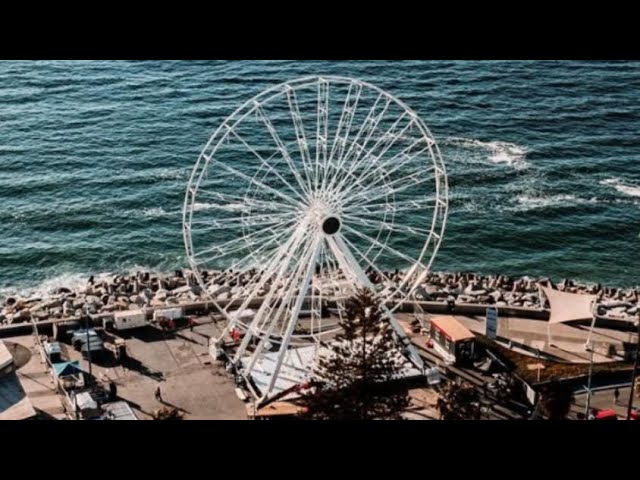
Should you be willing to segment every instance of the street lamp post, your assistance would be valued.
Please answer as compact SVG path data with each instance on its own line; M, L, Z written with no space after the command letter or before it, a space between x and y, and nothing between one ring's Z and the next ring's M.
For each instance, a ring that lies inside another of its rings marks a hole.
M592 342L586 346L587 349L590 353L590 363L588 379L587 392L587 399L585 413L585 417L588 418L590 409L591 401L591 383L593 367L593 359L594 353L593 344Z
M633 407L633 398L635 383L636 373L638 365L640 350L640 314L636 323L638 328L637 331L637 341L635 357L631 380L629 399L628 403L627 416L627 420L631 420L631 414Z

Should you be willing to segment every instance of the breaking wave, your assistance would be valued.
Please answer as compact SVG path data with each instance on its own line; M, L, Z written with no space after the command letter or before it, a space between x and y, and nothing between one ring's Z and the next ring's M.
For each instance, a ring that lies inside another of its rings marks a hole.
M525 148L512 143L499 141L483 142L478 140L459 137L447 137L442 142L444 145L453 146L479 151L485 152L487 160L497 164L504 164L519 169L527 168L526 158L529 151Z
M562 194L547 196L540 196L523 194L515 197L516 205L508 209L514 211L527 211L536 209L540 209L552 207L577 205L592 204L598 203L599 201L596 197L588 198L582 198L569 194Z
M640 197L640 186L627 184L618 178L610 178L598 182L602 185L606 185L615 188L619 192L625 195L635 197Z

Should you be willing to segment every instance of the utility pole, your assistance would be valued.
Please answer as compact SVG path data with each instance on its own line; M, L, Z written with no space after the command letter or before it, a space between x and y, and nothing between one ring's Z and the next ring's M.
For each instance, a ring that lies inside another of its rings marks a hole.
M91 381L92 377L92 366L91 357L90 340L89 333L90 319L89 315L87 311L85 311L85 318L86 338L87 356L89 368L89 381Z
M593 359L594 353L593 342L587 344L586 350L590 351L590 363L588 379L587 392L587 400L585 412L585 418L588 418L590 409L591 401L591 383L593 367Z
M631 382L627 413L627 420L631 420L631 414L633 407L633 399L635 383L636 373L638 365L639 360L640 348L640 314L636 323L637 327L637 342L635 356L634 364L632 372Z

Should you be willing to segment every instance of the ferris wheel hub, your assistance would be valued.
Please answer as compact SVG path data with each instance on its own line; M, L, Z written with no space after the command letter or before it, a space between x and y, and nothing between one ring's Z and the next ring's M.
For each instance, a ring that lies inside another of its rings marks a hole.
M341 222L338 217L334 216L326 217L322 223L322 231L328 236L334 235L340 231L341 226Z

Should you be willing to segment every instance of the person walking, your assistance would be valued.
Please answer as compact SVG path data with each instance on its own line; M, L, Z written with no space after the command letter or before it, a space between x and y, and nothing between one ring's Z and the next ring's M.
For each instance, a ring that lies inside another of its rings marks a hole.
M614 391L614 397L616 406L617 405L619 400L620 393L619 388L616 387Z
M155 391L155 396L156 400L162 403L163 401L162 399L160 387L158 386Z

